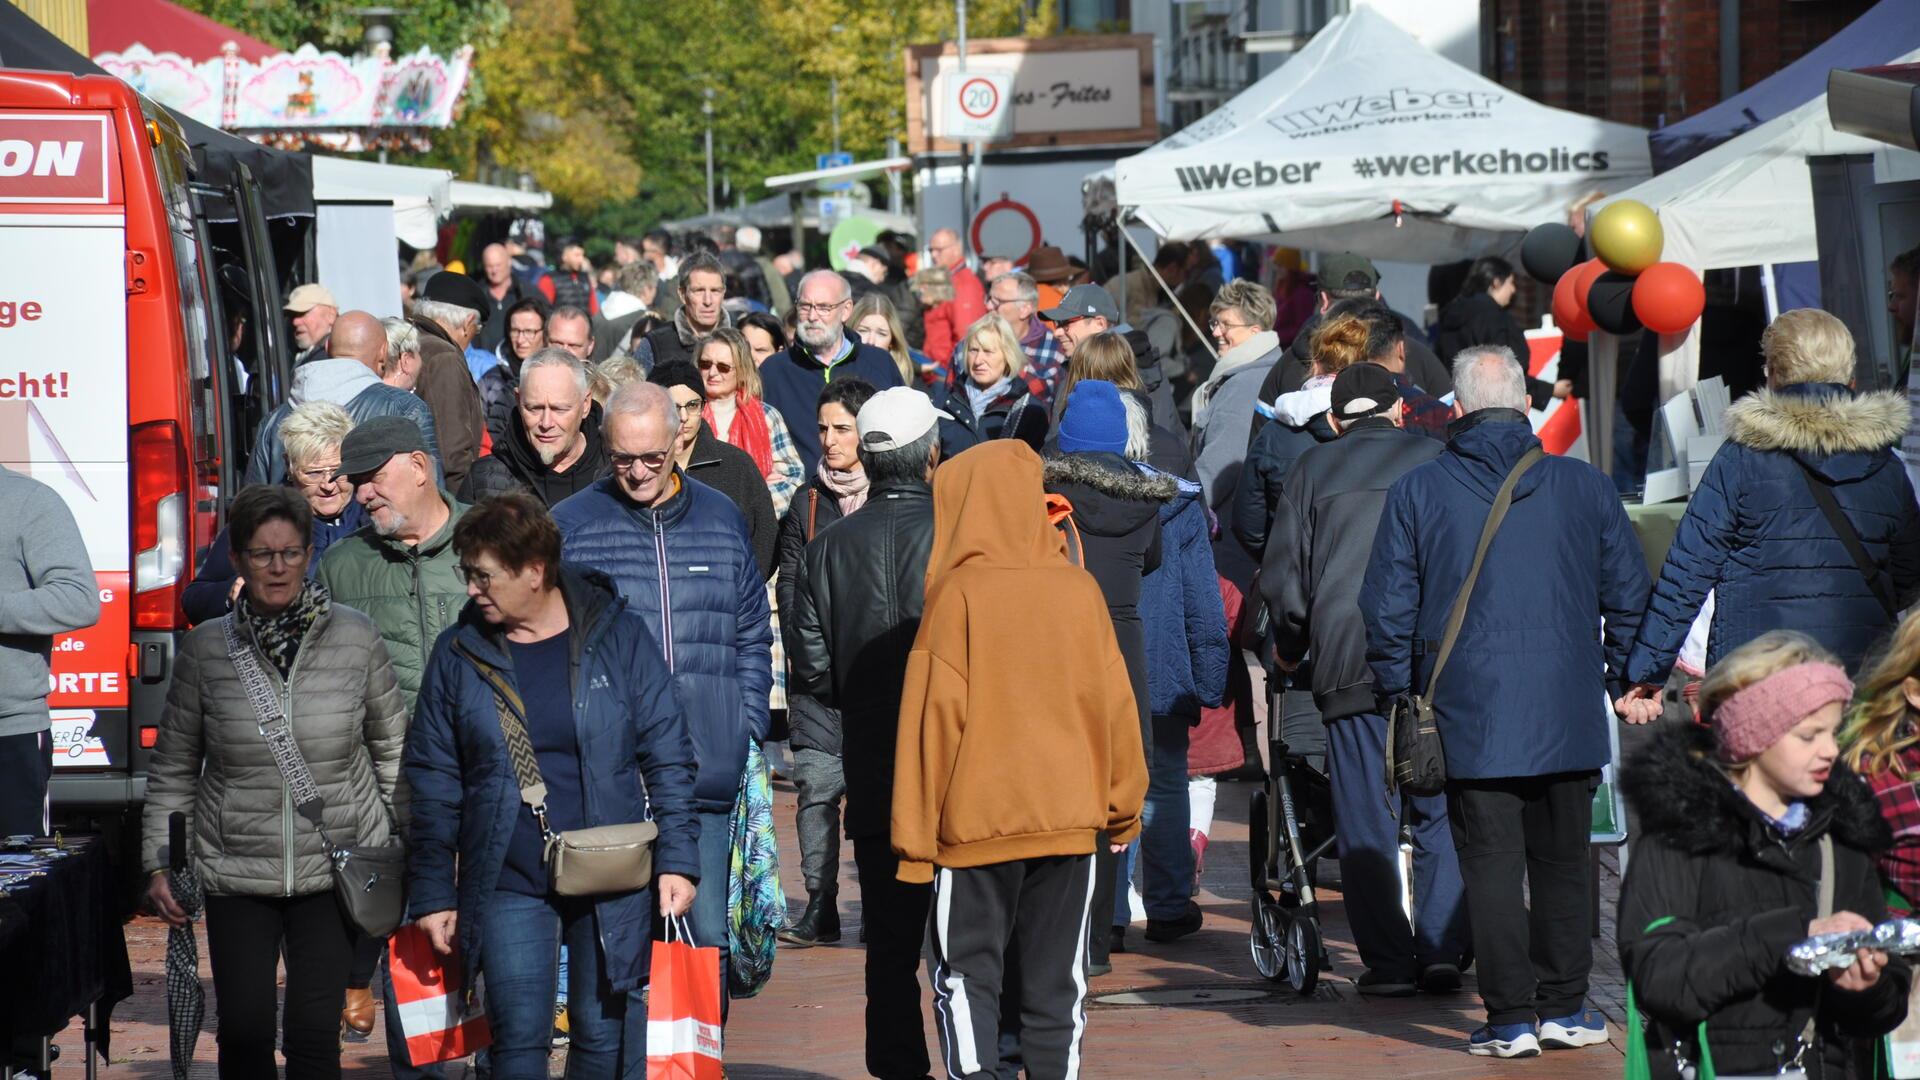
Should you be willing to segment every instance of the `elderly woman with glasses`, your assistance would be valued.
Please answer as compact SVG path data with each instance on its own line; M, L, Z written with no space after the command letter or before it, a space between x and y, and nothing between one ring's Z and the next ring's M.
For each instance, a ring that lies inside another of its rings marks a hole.
M206 887L206 934L219 1017L219 1074L224 1077L273 1077L278 1043L289 1078L339 1077L341 1016L358 937L334 893L329 847L384 846L396 833L394 793L409 716L380 630L361 612L333 602L325 586L307 576L314 559L314 518L308 499L284 486L254 485L239 492L231 506L228 553L245 575L232 611L187 633L179 648L148 771L141 864L151 875L147 899L168 924L184 928L190 918L174 897L166 870L179 854L170 848L169 819L177 811L189 818L187 859ZM322 798L315 819L295 810L268 739L289 735ZM278 1001L276 972L285 956L285 1006ZM258 700L246 687L266 685Z
M341 442L354 423L346 410L330 402L314 401L295 407L277 431L290 465L286 485L297 489L312 513L313 556L303 569L311 577L324 551L336 541L351 534L367 521L363 510L352 497L352 487L344 476L336 476L341 458ZM243 570L229 555L229 536L223 529L201 559L194 580L184 589L182 606L191 624L214 620L231 610L245 584Z

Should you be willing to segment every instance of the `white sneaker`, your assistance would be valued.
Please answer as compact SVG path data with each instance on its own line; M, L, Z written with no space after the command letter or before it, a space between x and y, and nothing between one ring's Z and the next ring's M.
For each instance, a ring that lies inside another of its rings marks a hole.
M1608 1041L1605 1017L1595 1009L1585 1008L1579 1012L1565 1017L1541 1021L1538 1040L1542 1047L1556 1049L1571 1049L1602 1044Z

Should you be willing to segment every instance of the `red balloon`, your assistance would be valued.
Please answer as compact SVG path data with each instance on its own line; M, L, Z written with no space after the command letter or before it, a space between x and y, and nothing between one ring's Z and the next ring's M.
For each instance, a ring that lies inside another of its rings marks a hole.
M1593 279L1607 269L1599 259L1592 259L1574 267L1562 276L1555 286L1552 303L1554 321L1568 340L1584 341L1595 328L1586 306L1586 296Z
M1690 269L1678 263L1662 262L1649 267L1638 276L1632 292L1632 305L1635 313L1646 327L1659 333L1678 334L1687 331L1704 311L1705 297L1702 280Z

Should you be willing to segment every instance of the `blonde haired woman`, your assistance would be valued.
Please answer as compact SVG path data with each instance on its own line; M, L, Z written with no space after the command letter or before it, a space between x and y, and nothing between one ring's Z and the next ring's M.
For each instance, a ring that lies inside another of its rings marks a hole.
M1709 590L1715 599L1706 659L1710 667L1732 649L1772 629L1791 628L1808 633L1853 669L1920 593L1920 514L1906 470L1894 451L1911 423L1905 392L1853 390L1855 347L1845 324L1822 310L1800 309L1780 314L1761 337L1768 386L1736 401L1725 417L1726 440L1711 461L1678 527L1627 661L1625 675L1636 686L1622 702L1629 709L1654 701Z
M945 386L935 388L933 395L935 405L953 418L941 423L943 456L948 458L964 449L1005 435L1010 417L1018 414L1024 427L1028 411L1038 409L1043 423L1048 399L1043 381L1026 371L1026 355L1012 327L1003 318L989 314L970 326L961 343L962 362ZM1026 438L1025 430L1014 431Z
M1066 365L1052 411L1056 427L1069 394L1076 383L1085 380L1100 380L1114 383L1123 394L1145 407L1149 427L1149 450L1145 460L1156 469L1189 480L1195 479L1192 457L1182 436L1153 421L1153 401L1141 380L1132 347L1120 333L1106 330L1081 342Z
M786 421L775 408L765 402L760 376L746 338L736 329L721 326L698 343L695 354L706 399L701 416L715 436L749 453L765 478L772 498L776 517L782 514L806 479L805 467L794 445Z
M932 365L932 360L926 355L909 348L896 307L884 293L871 292L856 302L848 325L857 333L863 342L888 352L900 373L904 384L913 386Z
M1879 802L1881 814L1893 831L1892 845L1879 859L1881 878L1906 901L1910 911L1920 899L1920 779L1920 615L1910 614L1901 622L1895 634L1861 680L1842 739L1845 763L1871 785Z
M910 286L923 308L923 350L937 365L950 356L961 329L955 325L954 304L955 292L950 275L944 268L928 265L917 271L910 279Z

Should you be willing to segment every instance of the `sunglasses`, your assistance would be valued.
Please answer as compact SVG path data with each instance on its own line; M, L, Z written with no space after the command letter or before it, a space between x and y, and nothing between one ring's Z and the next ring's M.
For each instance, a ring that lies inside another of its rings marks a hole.
M711 360L702 359L697 362L698 370L703 371L716 370L723 375L732 373L734 369L734 364Z

